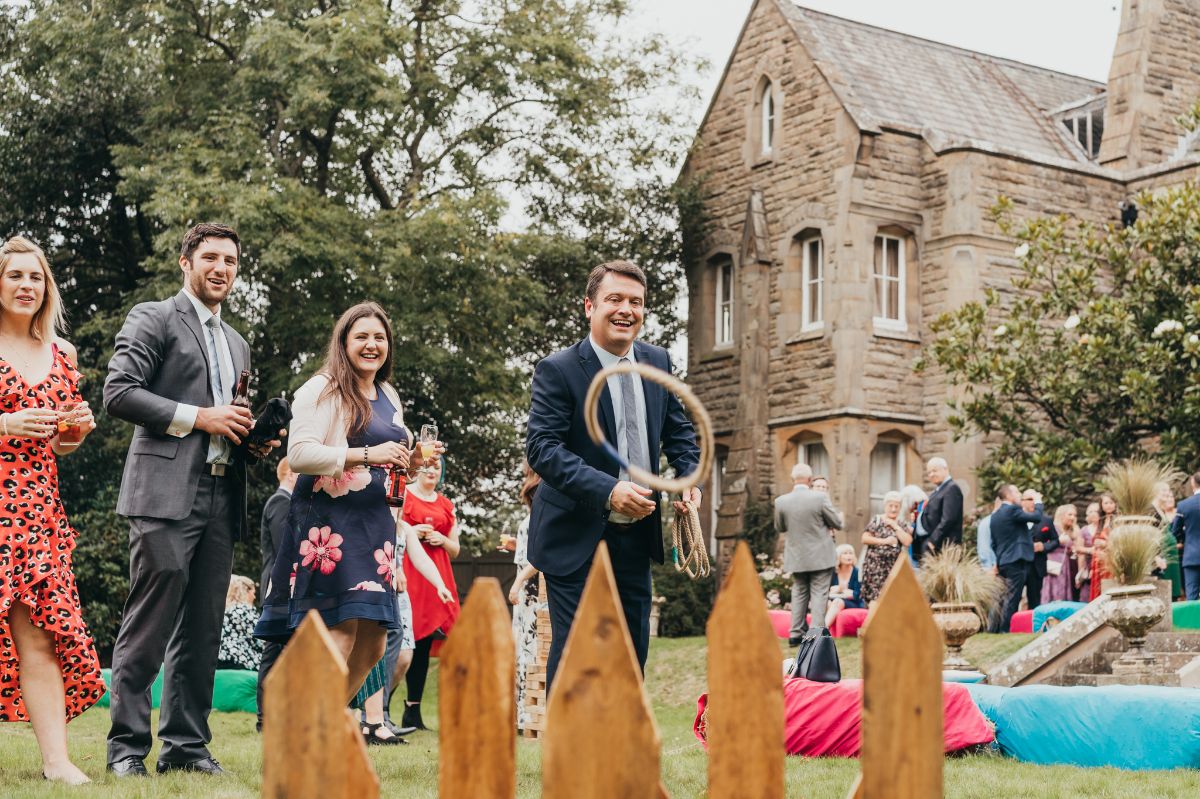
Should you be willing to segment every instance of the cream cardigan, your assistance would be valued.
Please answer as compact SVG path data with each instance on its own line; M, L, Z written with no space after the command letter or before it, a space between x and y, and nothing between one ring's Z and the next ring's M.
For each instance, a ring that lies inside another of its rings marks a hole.
M299 474L323 476L336 476L345 472L349 448L347 442L348 420L342 412L335 397L319 398L330 380L324 375L318 374L305 383L296 393L292 405L293 419L289 430L287 456L291 470ZM391 384L383 383L381 388L396 409L399 426L404 426L400 399ZM351 458L351 469L361 466L362 451L357 447L355 457Z

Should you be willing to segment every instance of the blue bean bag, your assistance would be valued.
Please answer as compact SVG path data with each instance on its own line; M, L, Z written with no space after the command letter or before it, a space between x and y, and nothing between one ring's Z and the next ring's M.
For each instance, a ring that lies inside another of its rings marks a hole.
M1068 618L1079 610L1087 606L1087 603L1057 600L1038 606L1034 611L1032 619L1032 630L1036 633L1044 632L1048 619L1054 619L1060 622Z
M255 713L257 709L256 691L257 683L257 672L245 670L233 670L217 669L214 682L213 710L224 712L244 712ZM151 688L151 708L158 708L160 704L163 679L163 673L161 669ZM99 707L109 707L110 693L106 693L96 704ZM106 685L111 685L110 669L104 669L102 673Z
M1064 764L1091 767L1109 766L1131 770L1189 768L1200 768L1200 690L1151 686L1070 687L1038 685L1009 688L979 684L966 686L980 710L996 726L996 741L1003 753L1022 761L1040 764Z

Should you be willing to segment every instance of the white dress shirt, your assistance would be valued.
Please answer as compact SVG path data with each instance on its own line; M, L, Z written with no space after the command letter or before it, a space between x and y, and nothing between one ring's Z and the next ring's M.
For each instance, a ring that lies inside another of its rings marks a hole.
M612 402L616 427L616 447L622 459L629 460L627 437L625 429L624 404L619 374L607 376L607 385ZM638 412L643 437L649 448L649 434L647 424L646 407L643 383L639 375L631 374L635 395L635 406ZM608 368L617 365L623 357L633 363L637 363L632 344L627 354L623 356L614 354L604 349L589 335L589 342L598 357L602 368ZM614 511L610 513L609 520L621 524L632 523L635 519ZM628 471L623 468L620 473L620 480L629 480ZM645 457L649 458L648 451Z
M233 364L229 345L221 326L217 325L213 332L219 357L221 361L222 388L232 399L234 374ZM194 429L199 406L179 403L166 433L181 438L191 433ZM213 317L220 318L220 306L215 312L211 311L197 298L184 287L184 293L192 304L194 308L201 326L201 332L204 339L202 343L207 357L208 351L208 334L207 321ZM230 463L232 450L230 442L222 436L211 435L206 463ZM225 398L214 398L213 406L226 404Z

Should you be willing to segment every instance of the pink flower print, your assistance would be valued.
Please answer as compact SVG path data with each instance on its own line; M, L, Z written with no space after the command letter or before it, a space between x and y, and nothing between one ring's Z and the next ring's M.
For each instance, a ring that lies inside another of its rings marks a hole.
M320 528L314 527L310 529L307 540L301 542L300 553L303 557L300 565L315 570L319 570L322 575L328 575L336 568L336 564L341 560L342 554L339 548L343 541L343 537L339 534L331 532L330 526L324 526Z
M383 548L375 550L374 557L378 565L377 572L386 584L390 585L394 582L395 554L395 548L393 543L389 541L384 543Z
M324 491L332 497L342 497L353 491L359 491L369 486L371 479L371 473L369 469L356 467L348 470L337 476L321 476L314 482L314 490Z
M374 581L363 581L353 586L353 590L359 590L377 592L384 592L385 590L383 586L379 583Z

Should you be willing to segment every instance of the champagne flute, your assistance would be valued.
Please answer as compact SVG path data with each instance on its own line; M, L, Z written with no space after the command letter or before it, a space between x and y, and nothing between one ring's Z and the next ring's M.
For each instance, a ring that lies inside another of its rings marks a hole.
M420 432L419 441L420 452L423 465L422 472L431 475L436 473L435 469L430 465L430 461L436 455L436 444L438 440L439 431L437 425L433 423L423 424Z

